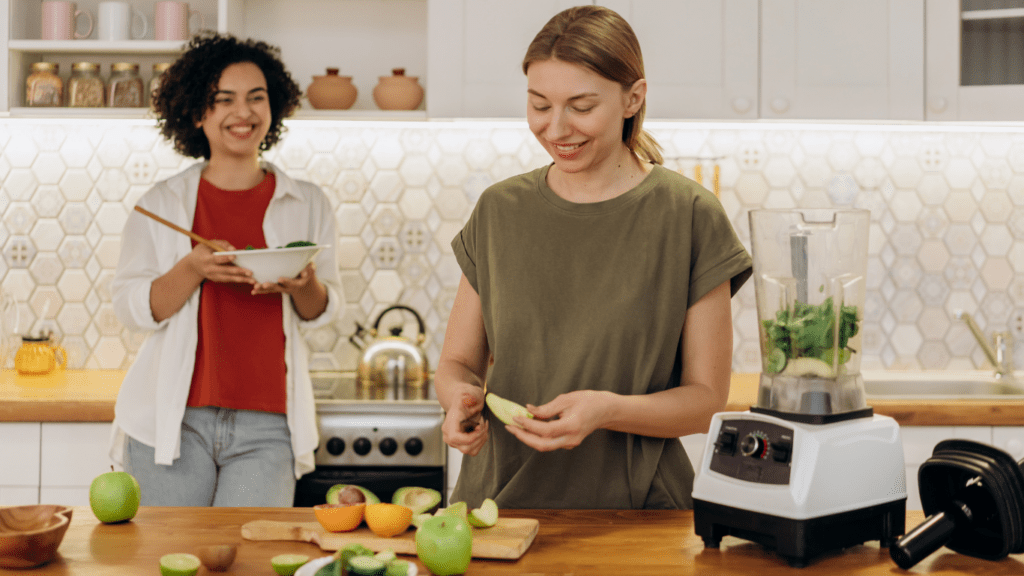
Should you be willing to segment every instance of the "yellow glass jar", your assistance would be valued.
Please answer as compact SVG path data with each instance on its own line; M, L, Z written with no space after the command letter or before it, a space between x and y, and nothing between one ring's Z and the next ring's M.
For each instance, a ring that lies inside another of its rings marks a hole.
M71 107L104 107L104 83L99 74L100 68L99 64L91 62L77 62L72 65L72 73L67 86L67 105Z
M67 354L64 348L58 345L49 337L33 337L23 336L21 346L15 356L15 368L20 375L43 375L51 372L58 368L63 369L67 366Z
M31 65L31 73L26 80L26 94L25 105L31 107L57 107L63 105L63 83L58 74L59 67L57 63L47 62L36 62Z

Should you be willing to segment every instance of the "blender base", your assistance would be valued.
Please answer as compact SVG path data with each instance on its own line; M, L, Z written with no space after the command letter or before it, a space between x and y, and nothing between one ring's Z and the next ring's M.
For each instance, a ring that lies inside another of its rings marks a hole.
M741 509L711 502L694 499L694 532L702 538L706 548L718 548L723 537L731 535L760 544L782 555L791 567L805 567L812 557L878 539L883 549L888 548L905 530L906 498L892 502L820 517L798 520Z

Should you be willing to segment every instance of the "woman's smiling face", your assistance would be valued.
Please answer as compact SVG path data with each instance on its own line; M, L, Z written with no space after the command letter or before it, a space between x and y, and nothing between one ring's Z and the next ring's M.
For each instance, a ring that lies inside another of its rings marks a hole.
M208 109L199 125L209 141L211 158L220 156L259 157L259 147L269 130L272 118L265 77L260 68L252 62L230 64L223 70L215 92L213 106Z
M527 120L532 132L554 161L556 167L565 173L577 173L596 169L609 159L617 160L626 148L622 140L623 121L636 113L642 103L646 86L642 79L629 90L624 90L620 84L603 77L585 67L553 59L531 62L527 70L528 90Z

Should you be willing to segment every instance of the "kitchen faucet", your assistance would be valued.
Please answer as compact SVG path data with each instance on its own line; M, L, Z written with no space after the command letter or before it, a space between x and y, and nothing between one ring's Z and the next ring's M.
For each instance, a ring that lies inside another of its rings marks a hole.
M965 322L987 358L994 367L996 378L1013 378L1013 338L1010 332L995 332L992 336L992 344L989 343L970 314L962 310L958 310L954 313L954 317Z

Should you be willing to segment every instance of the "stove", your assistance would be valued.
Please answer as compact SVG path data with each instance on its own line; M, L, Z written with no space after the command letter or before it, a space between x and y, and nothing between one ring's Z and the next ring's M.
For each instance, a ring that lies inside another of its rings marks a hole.
M363 388L358 385L355 372L312 372L311 377L313 382L320 442L315 454L316 469L299 480L296 489L295 506L310 506L325 502L327 490L335 484L357 484L372 491L383 501L390 501L393 492L404 485L430 487L445 495L447 447L443 441L441 427L445 415L432 390L431 381L425 389L388 390Z

